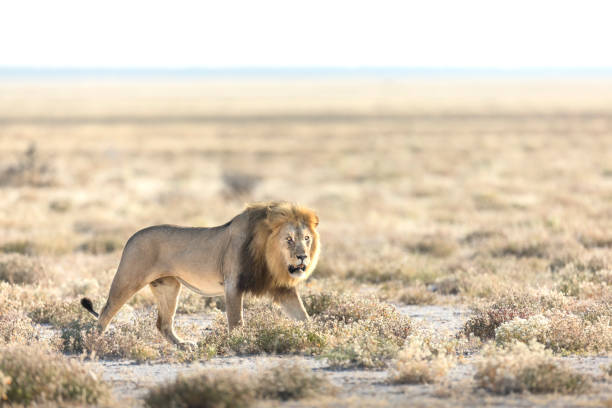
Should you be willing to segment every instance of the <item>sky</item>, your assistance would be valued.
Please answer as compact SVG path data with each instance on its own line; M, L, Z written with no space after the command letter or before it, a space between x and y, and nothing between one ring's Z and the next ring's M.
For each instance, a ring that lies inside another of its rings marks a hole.
M612 68L612 2L583 0L579 1L517 0L512 1L478 0L371 1L315 0L302 1L282 0L155 1L121 0L90 1L86 0L0 1L0 67L105 68L340 67L465 67L510 69L517 68Z

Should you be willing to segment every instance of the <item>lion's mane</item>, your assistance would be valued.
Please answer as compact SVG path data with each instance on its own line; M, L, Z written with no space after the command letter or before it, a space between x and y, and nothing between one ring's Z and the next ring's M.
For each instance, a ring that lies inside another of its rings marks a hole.
M316 230L319 221L317 216L312 210L287 202L271 202L267 203L258 203L249 205L245 210L248 215L247 237L240 252L240 263L241 269L238 286L239 290L257 295L268 294L275 298L281 297L283 293L292 288L300 281L307 278L312 272L316 266L320 250L319 236ZM278 247L278 240L274 239L283 225L288 223L303 224L310 229L312 236L312 242L310 250L310 262L300 279L292 278L287 272L286 266L280 258L280 251Z

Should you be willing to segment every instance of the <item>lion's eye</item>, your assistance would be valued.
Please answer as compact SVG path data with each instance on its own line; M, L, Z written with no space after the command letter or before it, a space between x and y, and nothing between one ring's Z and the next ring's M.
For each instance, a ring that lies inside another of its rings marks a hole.
M305 236L304 239L305 241L309 241L310 237L309 236Z
M292 243L293 242L293 238L289 236L289 237L286 238L286 239L288 243Z

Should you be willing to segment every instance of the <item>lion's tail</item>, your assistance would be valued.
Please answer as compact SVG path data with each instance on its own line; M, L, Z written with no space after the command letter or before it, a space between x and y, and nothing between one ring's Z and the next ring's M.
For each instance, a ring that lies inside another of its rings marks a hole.
M88 298L85 297L81 299L81 304L83 307L97 318L100 315L94 310L92 301Z

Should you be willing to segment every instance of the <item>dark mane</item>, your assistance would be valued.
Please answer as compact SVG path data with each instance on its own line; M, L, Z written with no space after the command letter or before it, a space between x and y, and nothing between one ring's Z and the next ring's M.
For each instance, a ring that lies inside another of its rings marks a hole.
M308 225L313 235L313 243L311 249L311 255L312 261L306 274L306 278L312 271L318 258L318 235L315 229L318 224L318 218L313 211L288 202L251 203L244 212L248 217L246 238L241 248L239 258L240 270L238 280L238 289L243 293L247 292L255 295L268 294L277 299L285 296L287 291L293 291L296 284L301 280L290 277L286 269L286 265L280 265L268 251L279 251L274 243L271 248L269 239L277 233L284 224L289 223Z
M260 295L270 291L273 285L273 281L264 256L257 256L254 246L258 244L254 241L256 237L256 227L267 219L268 211L268 207L260 207L258 208L249 208L246 210L248 217L247 237L241 248L240 255L240 270L238 286L240 291Z

